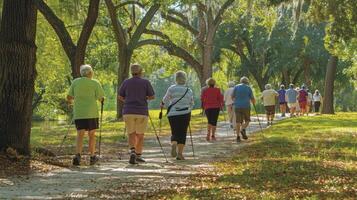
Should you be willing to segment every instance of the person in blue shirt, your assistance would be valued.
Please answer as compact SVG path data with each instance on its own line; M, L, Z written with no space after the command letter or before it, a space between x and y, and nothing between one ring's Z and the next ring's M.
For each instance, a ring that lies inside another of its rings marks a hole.
M233 101L234 99L234 103L236 118L237 125L236 130L237 138L237 142L238 142L242 141L240 139L239 132L242 136L244 140L248 139L248 138L246 134L246 128L248 127L250 120L250 103L251 103L255 104L256 102L251 88L249 85L249 79L246 77L242 77L240 80L240 84L239 84L235 87L232 96Z
M280 86L280 90L277 91L279 95L278 97L280 110L281 112L281 117L285 117L287 103L285 97L286 92L285 87L283 84Z
M294 85L290 83L289 88L286 92L286 100L288 104L288 106L290 110L290 117L294 117L295 116L295 112L298 105L297 100L299 94L297 90L294 89Z

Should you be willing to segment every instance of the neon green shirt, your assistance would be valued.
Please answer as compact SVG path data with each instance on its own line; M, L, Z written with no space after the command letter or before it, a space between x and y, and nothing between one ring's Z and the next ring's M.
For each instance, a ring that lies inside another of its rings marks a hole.
M99 118L97 100L101 99L104 95L104 91L100 83L96 80L85 77L81 77L76 79L73 81L69 90L68 95L74 97L74 102L73 119L82 119Z

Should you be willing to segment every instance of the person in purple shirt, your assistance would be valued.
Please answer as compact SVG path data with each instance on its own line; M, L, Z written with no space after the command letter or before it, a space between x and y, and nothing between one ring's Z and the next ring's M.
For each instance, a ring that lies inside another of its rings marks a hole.
M118 99L124 103L123 110L123 116L125 123L126 128L129 135L128 140L130 151L130 155L129 164L136 164L139 162L145 162L145 160L141 157L143 149L144 134L147 128L148 122L148 100L153 100L155 94L151 84L148 80L142 78L142 67L138 64L131 65L131 70L132 78L125 80L122 84L119 89L119 94Z
M285 117L286 110L287 104L285 97L286 92L285 87L283 84L280 86L280 90L277 91L279 95L278 98L279 102L280 112L282 113L281 116L281 117Z

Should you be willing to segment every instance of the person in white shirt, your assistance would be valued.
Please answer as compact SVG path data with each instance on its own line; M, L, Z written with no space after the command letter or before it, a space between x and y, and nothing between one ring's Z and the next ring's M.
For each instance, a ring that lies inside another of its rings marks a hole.
M266 84L265 86L265 90L262 93L261 99L263 100L263 103L266 110L267 121L268 126L273 124L273 122L275 114L275 107L279 93L277 92L273 89L272 88L270 84Z
M226 107L228 116L230 123L230 127L235 130L236 126L236 119L234 109L234 102L232 98L232 95L234 91L235 83L234 81L230 81L228 84L228 86L229 88L225 91L224 96L224 100Z
M318 90L316 90L313 96L314 108L315 113L318 113L320 109L321 101L322 103L323 99L321 95Z

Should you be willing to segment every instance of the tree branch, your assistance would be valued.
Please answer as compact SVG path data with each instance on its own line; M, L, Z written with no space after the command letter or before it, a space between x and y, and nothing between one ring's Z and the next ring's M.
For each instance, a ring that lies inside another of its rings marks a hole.
M144 32L146 34L148 34L160 37L165 40L169 40L171 41L170 37L169 36L165 34L160 31L154 30L145 29Z
M135 4L142 8L145 8L145 5L137 1L128 1L121 3L113 8L116 10L117 10L122 7L130 4Z
M65 27L64 22L59 18L56 15L48 5L42 0L35 0L35 3L37 7L42 14L46 19L48 22L52 27L56 33L66 53L68 58L70 59L74 57L76 49L76 47L69 33Z
M232 5L235 0L227 0L222 6L219 10L214 20L215 27L216 26L217 26L221 23L224 12L228 9L228 7Z
M169 54L177 57L182 59L190 65L194 69L199 73L201 70L201 64L188 52L184 49L180 47L169 41L165 40L149 39L145 39L147 40L142 40L138 42L137 47L137 48L141 47L145 45L153 45L160 46L166 49Z
M130 49L134 49L141 36L145 30L147 26L151 21L154 16L160 7L160 5L159 4L155 4L150 7L150 8L146 13L145 15L136 29L130 41L129 40L128 48Z
M192 26L188 23L187 23L184 21L173 16L168 14L169 13L162 13L161 16L165 19L180 26L189 31L194 35L198 35L199 34L198 30L197 30Z
M123 45L123 46L127 45L126 42L126 33L122 25L118 19L114 5L112 1L113 0L105 0L112 23L113 29L115 35L116 41L117 41L119 45Z

